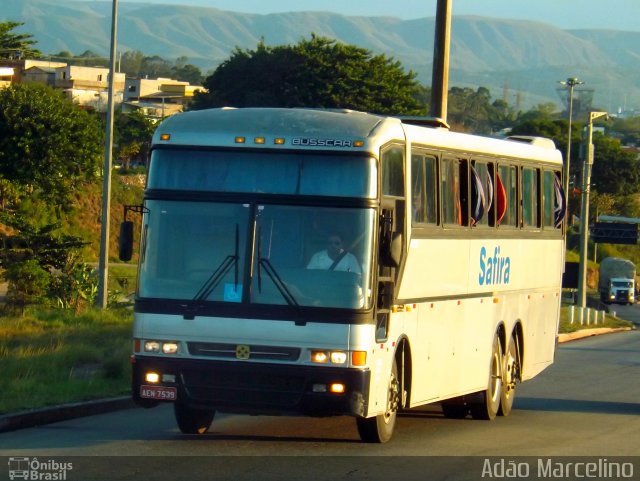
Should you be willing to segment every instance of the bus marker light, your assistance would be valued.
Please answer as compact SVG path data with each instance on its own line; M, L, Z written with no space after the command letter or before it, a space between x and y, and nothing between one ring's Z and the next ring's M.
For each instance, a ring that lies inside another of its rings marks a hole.
M352 351L351 356L352 365L355 366L365 366L366 364L366 351Z
M275 138L274 140L274 144L277 145L284 145L285 143L285 139L283 138Z
M265 138L263 137L255 137L254 139L254 143L257 144L265 144Z
M346 388L344 384L340 383L332 383L329 388L330 392L337 394L341 394L345 392Z
M138 353L139 351L140 353L141 343L140 339L134 339L134 352Z
M312 388L312 392L320 393L324 393L327 392L327 386L324 384L313 384Z
M171 138L171 134L163 133L164 134L160 134L160 140L163 141L169 141Z
M145 375L145 381L153 384L158 383L160 379L160 375L158 373L154 372L147 372Z
M498 298L494 298L493 301L494 305L495 304L499 303L499 299Z
M242 144L244 144L246 142L246 138L241 136L236 136L235 139L235 143Z
M357 140L353 142L354 147L363 147L364 145L364 141L360 140Z

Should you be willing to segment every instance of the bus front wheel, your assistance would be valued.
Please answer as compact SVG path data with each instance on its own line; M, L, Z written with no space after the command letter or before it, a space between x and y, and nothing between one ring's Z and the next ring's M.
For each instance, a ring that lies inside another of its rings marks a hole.
M384 413L370 418L356 418L357 428L362 441L369 443L385 443L391 439L396 421L396 417L400 401L400 391L398 378L396 361L394 360L392 366L387 393L386 408Z
M203 434L207 432L213 420L215 414L215 410L203 410L191 408L177 401L174 405L174 413L177 424L181 432L185 434Z
M471 414L474 419L493 420L497 415L500 404L502 394L503 364L503 359L500 341L496 334L493 343L492 352L490 362L490 366L488 384L486 390L476 393L477 399L469 405Z

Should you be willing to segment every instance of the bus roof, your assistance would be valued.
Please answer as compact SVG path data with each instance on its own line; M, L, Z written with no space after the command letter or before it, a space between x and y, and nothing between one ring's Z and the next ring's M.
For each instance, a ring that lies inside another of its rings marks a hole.
M294 137L333 139L358 139L363 141L371 136L372 131L386 118L366 113L346 110L295 109L275 108L223 108L188 112L171 116L160 125L154 137L154 143L161 143L160 134L167 133L171 135L171 144L187 145L224 145L231 141L232 146L236 146L235 137L241 136L252 142L254 137L265 137L270 140L269 144L273 147L273 138L282 138L289 140Z
M357 111L296 108L221 108L187 112L169 117L160 124L153 138L154 145L274 148L274 143L280 148L301 148L313 150L369 151L375 154L381 145L392 140L407 140L416 145L470 154L474 153L541 161L562 164L562 156L549 139L522 137L506 140L453 132L447 129L403 124L399 118L381 116ZM279 145L275 139L283 139Z

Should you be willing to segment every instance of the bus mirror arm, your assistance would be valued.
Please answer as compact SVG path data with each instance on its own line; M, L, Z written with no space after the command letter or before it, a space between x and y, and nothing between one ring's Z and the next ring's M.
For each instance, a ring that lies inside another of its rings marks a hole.
M127 220L127 216L128 212L132 212L140 214L149 213L148 209L142 205L124 205L124 220L121 224L118 242L119 252L119 260L127 262L132 259L133 251L134 229L134 222Z

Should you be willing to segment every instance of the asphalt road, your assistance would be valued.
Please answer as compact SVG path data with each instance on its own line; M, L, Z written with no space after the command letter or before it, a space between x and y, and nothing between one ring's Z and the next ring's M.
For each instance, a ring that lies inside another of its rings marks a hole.
M481 479L488 459L531 464L532 473L539 458L567 461L567 456L586 456L588 460L609 463L621 456L634 456L621 460L635 469L633 480L640 478L640 330L583 339L560 345L555 363L538 377L519 386L513 413L507 418L497 418L494 422L444 419L437 405L401 413L393 440L385 445L367 445L359 442L353 419L345 417L316 419L309 418L220 415L216 417L209 433L203 436L183 436L176 429L170 405L149 410L132 409L0 434L0 456L48 460L71 459L74 464L66 479L193 479L293 479ZM640 323L640 306L626 307L625 315ZM0 479L4 471L0 464Z

